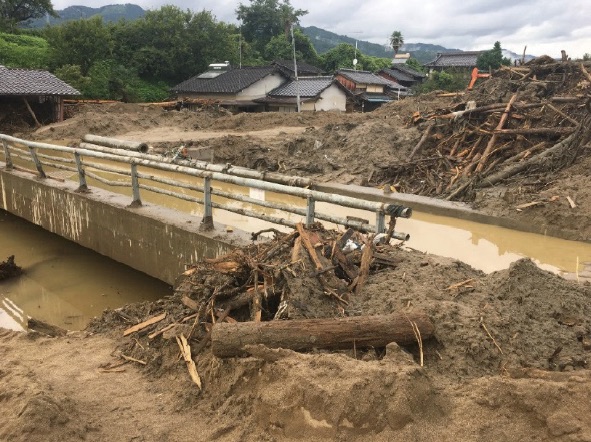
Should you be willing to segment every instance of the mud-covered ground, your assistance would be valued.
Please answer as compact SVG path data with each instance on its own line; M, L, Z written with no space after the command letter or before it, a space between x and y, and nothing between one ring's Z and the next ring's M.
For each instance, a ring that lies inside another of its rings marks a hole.
M66 121L23 134L30 138L70 140L76 144L85 133L149 142L157 153L183 146L191 148L213 147L215 162L309 177L318 182L339 182L391 189L397 191L465 202L486 213L512 218L537 226L542 233L549 226L564 238L591 241L591 197L587 189L591 167L591 105L585 103L591 92L591 82L581 71L579 62L568 64L531 65L538 72L526 80L519 79L524 74L505 71L486 81L479 82L473 91L461 94L430 93L387 104L374 112L361 114L317 113L244 113L235 115L214 106L195 110L167 111L155 106L126 104L82 105L73 107L70 111L74 116ZM576 134L576 146L534 163L519 173L487 187L486 180L511 164L529 160L565 139L577 125L584 126ZM484 150L503 112L504 104L515 94L515 106L503 128L523 132L499 136L482 171L477 172L471 168ZM500 108L453 119L444 116L469 106L484 107L500 103ZM433 125L420 151L411 159L411 154L429 127ZM541 129L565 131L561 133L528 134L528 130ZM471 184L463 191L455 194L461 183Z
M591 370L591 286L544 272L527 259L516 262L508 269L487 275L447 258L395 249L399 264L373 273L359 295L352 296L346 309L332 298L323 299L325 316L426 312L435 326L434 338L424 343L424 366L420 367L418 346L328 352L318 350L306 353L252 347L248 358L216 359L207 347L194 358L203 382L202 392L191 381L172 332L148 339L148 331L123 337L124 328L164 311L190 315L190 311L180 303L180 294L153 304L139 304L104 313L87 331L56 339L10 332L0 333L0 440L16 441L111 440L134 441L234 440L519 441L591 441ZM419 180L395 182L386 173L407 159L427 129L427 121L413 123L413 115L444 114L471 98L483 105L510 99L504 83L491 83L468 97L433 94L402 100L367 114L232 114L212 108L195 111L165 111L157 107L122 104L78 106L67 121L20 134L27 138L78 141L86 133L146 141L160 152L183 145L213 147L216 161L336 182L424 191ZM591 197L587 191L591 161L585 142L573 162L565 167L533 168L493 187L473 188L458 198L485 212L560 228L568 239L591 240ZM424 161L437 151L438 142L456 135L442 124L416 158ZM529 115L523 110L514 120L556 127L555 113ZM560 95L583 96L590 86L577 76L577 81L565 85ZM560 108L576 121L585 115L584 101L577 101L572 108ZM518 91L523 103L540 94L537 83ZM516 139L526 147L546 141L550 147L558 141L550 136L547 140ZM126 361L122 354L142 362Z
M435 327L434 338L423 342L424 367L420 366L418 345L401 348L394 343L382 348L330 352L318 350L305 353L256 346L248 348L248 358L215 359L208 347L194 358L204 388L201 392L191 380L174 336L191 332L192 320L150 340L147 334L163 328L161 324L123 338L123 331L132 324L165 311L180 318L193 312L180 303L180 293L158 302L133 305L106 313L87 330L56 339L5 331L0 336L1 377L0 439L10 441L115 440L175 441L206 440L236 441L282 440L545 441L591 441L591 372L588 368L591 345L591 288L540 270L529 259L516 262L509 269L486 275L454 260L397 249L398 266L373 273L360 293L351 297L346 310L353 314L371 314L427 312ZM341 304L328 298L322 301L325 315L342 316ZM122 355L141 362L126 362Z

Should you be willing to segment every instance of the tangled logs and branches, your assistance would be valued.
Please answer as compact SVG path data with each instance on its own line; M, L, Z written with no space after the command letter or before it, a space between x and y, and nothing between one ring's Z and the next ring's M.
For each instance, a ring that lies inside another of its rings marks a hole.
M529 174L539 174L559 170L572 164L579 155L587 154L583 148L591 142L591 115L586 106L591 107L591 64L568 62L557 63L550 58L542 57L523 66L502 68L489 79L462 97L463 101L450 108L427 114L415 113L411 123L422 129L423 135L406 160L384 165L372 176L376 184L393 185L403 192L452 199L470 199L473 193L469 190L490 186Z

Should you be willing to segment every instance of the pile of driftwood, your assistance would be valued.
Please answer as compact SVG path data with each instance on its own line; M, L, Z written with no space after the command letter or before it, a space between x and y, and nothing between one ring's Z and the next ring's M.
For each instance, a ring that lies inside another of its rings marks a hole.
M360 312L351 310L351 301L362 289L373 272L388 267L395 267L400 261L398 247L389 244L388 234L377 237L367 236L350 229L344 232L325 230L320 223L306 229L301 223L294 231L288 234L271 229L253 234L253 240L266 232L272 232L275 239L255 243L214 259L207 259L188 269L183 275L175 291L175 298L191 311L169 309L127 329L123 334L132 335L141 331L151 339L180 330L178 343L184 354L188 354L183 338L191 345L189 354L196 355L211 342L212 353L220 358L247 354L249 345L261 344L274 348L287 348L297 350L309 350L313 348L342 349L384 347L391 342L422 345L422 341L432 335L433 327L428 317L421 313L415 313L374 316L361 316Z
M423 135L406 160L384 165L373 177L377 184L396 186L399 191L451 199L469 199L472 189L487 187L520 176L558 170L573 163L591 140L591 64L568 62L558 63L548 57L542 57L520 67L503 67L487 80L482 80L473 91L458 95L462 101L449 108L427 114L415 113L411 122L423 129Z

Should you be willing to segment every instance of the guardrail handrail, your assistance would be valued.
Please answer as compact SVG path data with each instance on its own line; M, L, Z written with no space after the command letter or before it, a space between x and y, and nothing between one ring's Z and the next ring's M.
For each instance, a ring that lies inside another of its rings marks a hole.
M85 143L80 143L84 148L68 147L26 140L3 134L0 134L4 149L4 155L7 169L14 168L9 143L19 144L29 148L31 159L17 155L24 150L14 147L15 155L34 163L40 178L47 178L41 159L53 161L48 166L73 172L78 174L80 191L89 190L86 181L87 176L113 186L124 186L132 188L132 198L131 207L141 207L140 189L147 190L198 203L204 205L204 214L201 227L205 230L213 228L212 208L217 208L251 217L262 219L274 223L294 227L297 223L287 219L262 214L246 209L233 207L211 201L211 196L216 195L235 200L305 216L307 225L311 224L317 219L323 220L350 227L366 232L382 233L386 231L385 218L386 214L391 216L389 234L393 237L404 240L408 239L408 235L392 231L397 217L411 217L412 210L403 206L369 201L347 196L322 192L315 190L266 181L248 176L266 175L249 169L198 162L173 160L159 156ZM256 199L211 188L211 180L303 198L307 201L306 209ZM316 213L315 206L318 201L374 212L377 221L374 226L361 220L336 217L329 214ZM188 183L138 172L138 166L203 178L203 186ZM140 183L139 179L154 181L203 193L202 199ZM131 183L114 182L87 171L85 167L131 177ZM83 161L82 157L101 159L130 165L130 172L101 164ZM68 153L74 155L74 161L37 153L37 149ZM75 163L76 168L61 164L58 162ZM238 172L247 176L237 176Z

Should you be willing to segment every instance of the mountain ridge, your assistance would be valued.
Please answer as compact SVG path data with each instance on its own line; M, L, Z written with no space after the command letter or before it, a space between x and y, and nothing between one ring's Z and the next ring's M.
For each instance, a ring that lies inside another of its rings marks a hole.
M23 27L30 28L38 28L59 25L67 21L90 18L96 16L100 16L107 22L116 22L120 20L132 21L144 16L146 12L141 6L130 3L123 4L111 4L95 8L81 5L73 5L57 11L58 18L48 16L44 18L28 21ZM357 46L358 50L365 55L383 58L393 58L394 52L392 48L387 45L378 44L331 32L315 26L302 27L303 33L309 37L316 50L320 54L324 53L342 43ZM406 43L401 46L399 52L403 53L407 52L422 64L428 63L436 58L439 53L461 51L461 49L451 49L444 46L418 42L420 43ZM504 55L512 60L521 59L520 55L508 50L504 50ZM526 61L534 57L526 54Z

